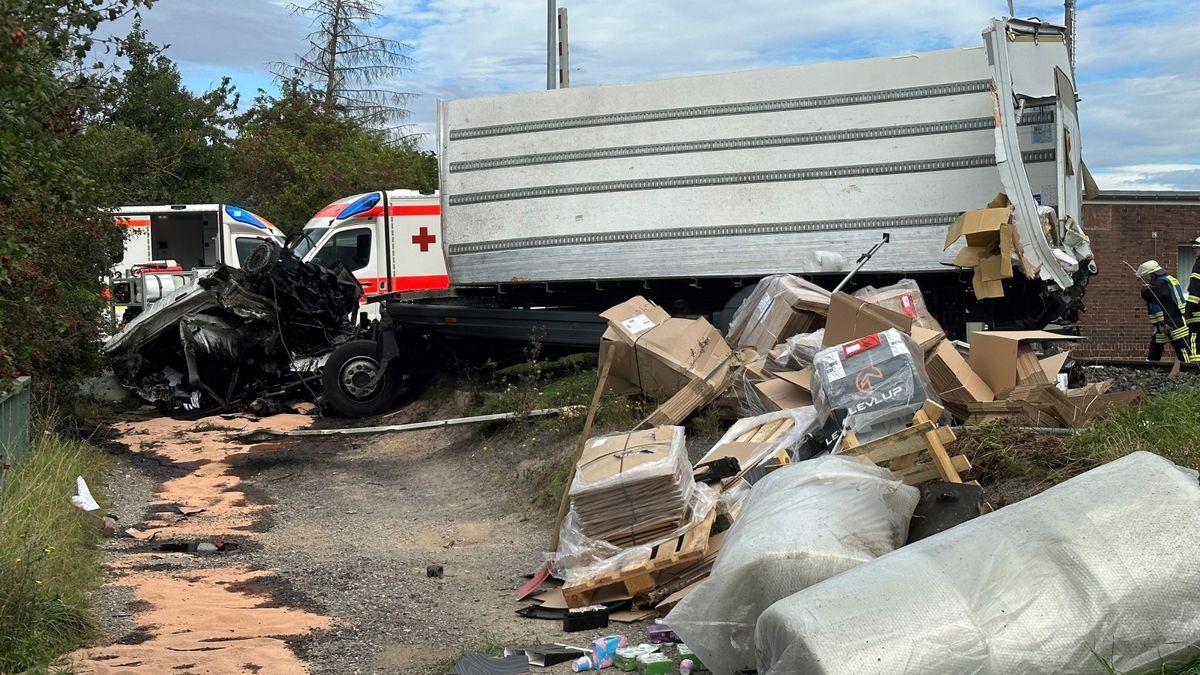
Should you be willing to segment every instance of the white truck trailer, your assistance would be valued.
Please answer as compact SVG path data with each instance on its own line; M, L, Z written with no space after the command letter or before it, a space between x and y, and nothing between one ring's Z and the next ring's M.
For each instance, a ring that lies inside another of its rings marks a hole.
M367 293L385 301L386 312L374 338L344 344L330 358L323 373L326 395L342 413L367 416L387 408L402 377L418 359L407 353L432 333L527 339L534 324L550 343L593 344L602 327L594 313L639 292L677 314L730 316L757 278L786 271L833 285L853 267L859 254L890 233L890 243L863 268L863 280L879 283L905 276L920 279L928 303L953 337L969 318L1000 327L1074 320L1095 265L1080 221L1084 176L1075 89L1064 28L1036 21L997 18L984 31L981 46L899 56L626 84L573 88L439 103L440 195L379 191L333 203L316 216L298 245L309 259L350 260ZM1022 274L1004 282L1004 297L976 302L968 274L948 265L961 243L944 252L946 228L963 211L982 208L1003 191L1012 203Z

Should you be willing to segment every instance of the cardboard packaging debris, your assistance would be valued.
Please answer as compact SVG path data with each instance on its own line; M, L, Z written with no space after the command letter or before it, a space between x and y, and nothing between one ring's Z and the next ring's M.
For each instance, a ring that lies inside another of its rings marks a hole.
M1063 343L1077 341L1078 337L1061 335L1044 331L978 331L972 334L969 361L972 368L993 392L1000 393L1021 384L1050 384L1056 379L1047 375L1046 369L1039 360L1034 349L1034 343L1051 342Z
M780 274L762 278L734 315L728 334L729 343L738 348L752 348L761 353L765 353L791 336L814 331L822 327L829 304L829 292L794 275Z
M944 333L941 326L928 310L917 282L911 279L903 279L895 284L881 288L865 287L855 292L854 297L905 315L912 319L914 325L940 333Z
M670 533L686 522L694 482L681 427L658 427L653 429L590 439L583 451L569 492L571 507L583 536L603 540L617 546L627 546L641 544Z
M944 403L955 412L954 408L973 402L993 401L995 397L994 393L985 381L971 368L966 360L951 341L942 341L928 357L926 363L926 369L932 384Z
M887 309L844 293L839 292L831 296L830 307L822 344L827 347L843 344L862 337L894 328L908 335L912 332L913 320L904 314Z
M776 373L769 379L754 385L759 400L763 409L768 412L773 411L779 411L813 405L812 382L812 367L800 371Z
M648 421L651 425L677 424L699 407L712 401L732 384L734 372L739 365L758 356L750 352L734 352L717 329L703 319L673 318L664 310L647 299L637 296L602 313L609 323L601 344L601 360L612 358L606 389L609 394L639 393L665 401Z
M759 675L842 673L1032 673L1159 672L1161 664L1194 659L1200 626L1200 489L1196 473L1147 452L1137 452L1083 474L1029 498L904 547L789 596L767 608L754 627Z
M943 249L948 248L961 238L965 238L966 246L955 256L952 265L973 269L973 287L977 299L998 298L1005 296L1002 281L1013 277L1012 257L1015 243L1015 230L1012 220L1013 211L1005 195L1000 194L986 208L963 212L948 228Z

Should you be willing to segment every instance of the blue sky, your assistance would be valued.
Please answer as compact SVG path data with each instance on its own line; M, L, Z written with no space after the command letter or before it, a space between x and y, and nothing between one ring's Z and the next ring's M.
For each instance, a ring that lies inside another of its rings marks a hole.
M572 86L620 82L910 52L980 44L980 32L990 17L1008 13L1005 0L790 0L721 0L558 0L570 10ZM1078 73L1085 159L1103 189L1200 189L1200 3L1193 0L1079 1ZM383 17L374 32L409 43L415 66L396 88L414 93L411 122L418 132L433 132L436 100L540 89L545 86L545 2L541 0L380 0ZM205 90L229 74L248 103L258 88L272 89L268 63L289 59L303 47L309 21L291 13L283 0L160 0L142 16L152 41L171 44L167 54L177 62L190 89ZM1062 2L1015 0L1016 14L1061 21Z

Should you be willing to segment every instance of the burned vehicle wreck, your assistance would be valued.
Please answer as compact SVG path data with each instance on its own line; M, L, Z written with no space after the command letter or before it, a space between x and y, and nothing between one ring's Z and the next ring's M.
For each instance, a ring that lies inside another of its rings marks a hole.
M283 398L298 392L316 391L321 357L354 335L354 319L362 293L358 282L341 267L335 271L303 261L274 242L266 242L239 269L221 265L192 284L176 290L133 319L102 348L120 382L145 400L166 409L200 410L215 409L275 412Z

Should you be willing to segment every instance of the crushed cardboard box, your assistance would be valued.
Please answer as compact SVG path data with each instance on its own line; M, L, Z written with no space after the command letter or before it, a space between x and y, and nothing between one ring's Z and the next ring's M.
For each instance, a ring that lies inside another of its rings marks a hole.
M701 406L711 402L731 385L737 366L758 357L751 352L734 352L716 328L704 319L673 318L663 309L645 298L637 296L602 313L609 323L601 343L601 360L612 358L605 393L618 394L639 393L665 402L646 422L651 425L677 424Z
M1046 368L1038 358L1034 348L1035 343L1080 341L1078 336L1066 336L1045 331L978 331L972 334L969 361L971 367L994 393L998 394L1022 384L1050 384L1054 382L1054 376L1049 376ZM1055 361L1051 361L1047 365L1053 368ZM1059 368L1054 368L1054 375Z
M1015 228L1013 222L1013 210L1005 195L1000 194L986 208L963 212L948 228L943 249L947 249L961 238L965 238L966 246L960 250L952 262L954 266L973 269L973 287L977 299L998 298L1005 296L1002 281L1013 277L1012 257L1015 245Z
M869 286L860 289L853 294L856 298L867 301L893 311L904 314L912 319L914 327L920 327L944 334L941 326L928 310L917 282L911 279L904 279L895 284L881 288Z
M801 278L786 274L779 274L762 279L734 315L728 334L729 343L737 348L752 348L761 353L765 353L793 335L812 332L822 327L829 304L829 292Z

